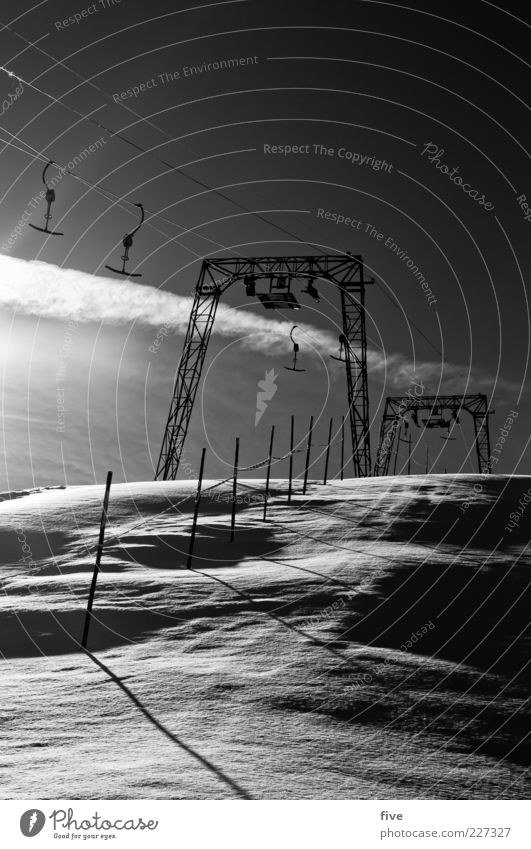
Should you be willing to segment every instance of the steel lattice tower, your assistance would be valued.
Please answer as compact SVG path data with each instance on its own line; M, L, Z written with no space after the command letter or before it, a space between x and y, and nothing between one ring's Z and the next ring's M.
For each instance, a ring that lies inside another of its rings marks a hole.
M176 478L219 300L222 294L237 281L270 279L283 277L292 281L298 278L306 281L313 278L330 282L339 289L341 298L343 331L348 343L345 347L348 407L352 439L354 474L361 477L371 475L366 335L365 324L365 285L374 281L365 281L362 256L339 255L207 259L203 261L177 374L170 408L156 471L155 479L172 480Z

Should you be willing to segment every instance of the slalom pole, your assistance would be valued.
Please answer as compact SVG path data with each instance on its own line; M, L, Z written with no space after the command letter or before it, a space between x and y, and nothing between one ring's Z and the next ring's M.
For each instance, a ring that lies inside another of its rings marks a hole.
M275 427L276 426L272 425L271 430L269 451L267 471L264 503L263 516L263 521L267 520L266 519L267 507L269 495L269 486L271 469L273 446Z
M236 502L237 494L237 477L238 469L239 447L240 440L237 436L235 444L235 453L234 468L233 485L232 504L231 527L230 541L233 542L235 537Z
M196 531L201 497L201 493L205 458L206 448L203 448L201 458L197 490L195 500L194 513L189 548L187 564L187 569L191 568Z
M290 444L289 467L289 474L288 497L288 503L291 503L292 495L293 464L294 442L294 417L292 414L291 419L291 429Z
M100 523L100 530L94 570L88 600L82 639L82 647L86 650L88 640L92 611L101 559L103 548L110 492L113 471L108 471L107 475L106 484L103 507Z
M328 439L326 454L325 461L325 467L324 474L323 485L326 485L327 481L329 461L330 450L332 433L333 424L333 420L331 417L330 421Z
M303 494L306 494L308 475L309 468L310 462L310 457L312 436L313 424L313 414L310 418L306 456L303 489Z

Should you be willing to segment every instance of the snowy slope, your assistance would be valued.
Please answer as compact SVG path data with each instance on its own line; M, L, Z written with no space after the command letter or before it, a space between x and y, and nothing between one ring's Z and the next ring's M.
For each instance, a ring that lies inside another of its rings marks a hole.
M528 518L524 511L516 527L507 532L509 517L531 485L531 478L459 475L334 481L326 487L314 484L287 505L285 481L273 481L267 522L262 521L263 490L257 480L241 482L235 542L229 542L229 485L212 488L203 498L192 572L185 570L196 482L120 484L112 487L106 545L98 585L88 655L79 649L102 503L102 487L85 486L3 494L0 509L1 579L0 648L4 656L0 713L4 737L0 769L5 798L234 798L522 798L525 794L525 669L530 645L523 632L528 618Z

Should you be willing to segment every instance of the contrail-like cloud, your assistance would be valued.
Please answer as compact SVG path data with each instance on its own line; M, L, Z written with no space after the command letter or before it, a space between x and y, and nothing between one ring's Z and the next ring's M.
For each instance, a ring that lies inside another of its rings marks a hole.
M136 324L157 328L164 326L181 335L186 331L193 300L191 296L181 296L146 285L96 276L72 269L64 269L47 263L0 256L0 306L18 313L65 321L71 320L81 323ZM449 391L462 391L469 372L464 366L430 361L415 364L401 353L389 353L368 349L368 365L371 377L397 388L405 388L413 375L427 384ZM271 319L259 315L247 308L237 309L219 304L213 332L218 335L239 339L247 348L272 356L291 350L290 330L292 322ZM337 334L301 322L298 326L301 338L314 353L323 357L338 349ZM473 388L492 387L492 377L474 372Z

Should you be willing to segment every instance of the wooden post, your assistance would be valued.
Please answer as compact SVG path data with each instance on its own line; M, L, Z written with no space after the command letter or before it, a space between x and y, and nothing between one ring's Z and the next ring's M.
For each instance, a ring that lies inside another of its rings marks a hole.
M233 482L232 510L231 521L231 530L230 541L233 542L235 537L235 528L236 508L237 486L238 461L239 455L239 437L237 437L235 447L234 473Z
M291 503L292 493L293 466L294 440L294 417L292 414L291 419L291 427L290 444L289 467L289 475L288 498L288 503Z
M107 515L112 477L112 471L108 471L107 475L106 484L103 507L100 523L100 530L96 556L95 566L90 589L82 639L82 647L86 649L87 645L93 605L95 594L98 574L100 570L100 564L102 555L106 524L107 522Z
M203 447L201 458L197 490L195 500L194 513L189 548L187 564L187 569L191 569L194 544L195 540L197 523L201 497L201 493L205 458L206 449Z
M303 489L303 494L306 494L308 474L310 462L311 442L312 438L313 422L313 414L310 418L306 456Z
M325 461L325 467L324 474L323 485L326 485L327 481L329 461L330 447L331 443L333 423L333 419L331 417L330 421L328 439Z
M263 521L266 521L266 516L269 493L269 487L271 468L274 436L275 428L274 424L271 429L269 452L266 480L265 494L263 514Z
M341 463L340 476L340 480L343 480L344 472L344 438L345 430L344 426L345 422L345 418L346 417L342 416L341 437Z

